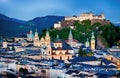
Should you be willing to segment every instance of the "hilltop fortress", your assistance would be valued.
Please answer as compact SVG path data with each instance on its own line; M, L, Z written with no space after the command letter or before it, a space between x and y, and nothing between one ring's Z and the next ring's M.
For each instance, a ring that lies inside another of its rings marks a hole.
M65 17L65 20L80 20L78 21L89 20L97 19L104 20L105 18L105 17L103 13L99 15L95 15L91 12L87 12L89 13L83 13L79 15L81 16L69 16Z
M59 23L54 24L54 28L57 29L68 27L74 28L74 26L73 26L75 21L81 21L79 22L86 20L90 20L91 22L91 24L93 24L97 22L104 24L108 24L111 23L107 20L104 19L106 19L104 14L102 13L99 15L95 15L91 12L86 12L88 13L81 13L80 16L66 16L64 20L62 21L57 22Z

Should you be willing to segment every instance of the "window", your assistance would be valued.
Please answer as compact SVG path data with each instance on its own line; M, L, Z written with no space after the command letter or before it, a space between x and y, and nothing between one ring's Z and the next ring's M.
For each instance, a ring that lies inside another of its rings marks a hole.
M62 57L60 55L60 60L62 60Z
M68 59L69 61L69 57L68 55Z
M50 54L51 54L50 50L49 53Z

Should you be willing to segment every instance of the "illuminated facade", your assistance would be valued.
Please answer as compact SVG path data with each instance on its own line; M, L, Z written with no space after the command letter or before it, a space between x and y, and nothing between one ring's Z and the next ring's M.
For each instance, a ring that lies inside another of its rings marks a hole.
M91 49L92 50L94 51L95 49L95 39L94 32L92 32L91 40L90 44L91 46L90 45Z

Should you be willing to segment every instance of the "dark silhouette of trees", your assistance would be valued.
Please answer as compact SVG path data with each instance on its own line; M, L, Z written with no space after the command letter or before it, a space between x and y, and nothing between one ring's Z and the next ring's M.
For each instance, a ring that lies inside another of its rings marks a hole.
M20 68L19 71L21 74L27 74L28 72L29 71L25 68Z

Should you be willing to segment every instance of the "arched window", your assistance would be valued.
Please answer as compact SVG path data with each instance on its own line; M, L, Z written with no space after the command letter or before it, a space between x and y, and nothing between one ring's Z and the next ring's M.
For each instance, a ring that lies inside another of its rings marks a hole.
M50 50L49 53L50 54L51 54Z
M60 56L60 60L62 60L62 56Z
M68 61L70 59L68 55Z

